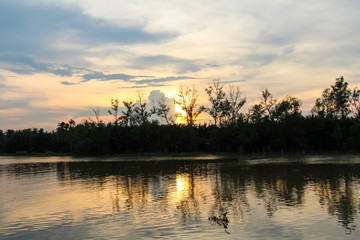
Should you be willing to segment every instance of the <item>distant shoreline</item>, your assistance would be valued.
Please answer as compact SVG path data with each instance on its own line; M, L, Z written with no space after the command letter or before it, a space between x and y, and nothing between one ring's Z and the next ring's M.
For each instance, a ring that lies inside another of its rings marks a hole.
M82 158L128 158L132 158L137 159L141 157L145 157L148 160L154 159L159 160L168 158L182 160L180 159L187 158L193 159L195 158L199 160L203 159L205 160L228 159L232 159L236 158L240 160L242 159L247 160L267 158L291 158L311 156L325 156L323 157L332 156L360 156L360 152L348 151L313 151L315 152L299 153L293 153L289 152L285 153L277 152L246 153L239 153L217 152L193 152L171 153L150 153L125 153L121 154L91 155L80 155L61 153L48 152L46 153L18 153L8 154L0 153L0 157L72 157L81 159Z

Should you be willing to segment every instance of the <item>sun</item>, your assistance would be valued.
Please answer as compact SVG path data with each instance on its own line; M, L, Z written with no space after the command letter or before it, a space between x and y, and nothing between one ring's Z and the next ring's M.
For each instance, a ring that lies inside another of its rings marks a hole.
M175 104L175 113L177 114L176 123L178 124L182 124L187 123L186 118L186 113L181 107L179 104Z
M186 118L186 112L182 109L181 105L174 103L174 110L177 116L175 122L178 124L183 124L187 123ZM167 97L171 99L173 99L177 98L176 93L174 92L164 95Z
M186 116L186 113L179 104L175 104L175 112L178 114L182 114L180 115Z

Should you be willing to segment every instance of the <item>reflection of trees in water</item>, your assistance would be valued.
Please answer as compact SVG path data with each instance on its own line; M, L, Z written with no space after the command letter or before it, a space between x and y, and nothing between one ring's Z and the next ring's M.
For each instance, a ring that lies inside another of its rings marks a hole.
M0 164L0 173L5 172L11 173L14 177L15 176L17 180L23 176L32 176L40 177L41 175L45 175L53 171L54 171L54 169L55 163L29 163L25 164L21 163L17 163L13 164L3 164L5 165Z
M350 231L355 230L355 226L352 224L358 216L360 209L359 201L360 195L353 183L359 180L359 175L355 175L355 173L359 174L359 172L355 170L350 166L344 167L339 170L333 172L332 177L323 178L319 178L314 184L314 188L317 193L319 197L320 204L327 207L329 215L337 217L339 221L346 229Z
M305 183L304 178L302 174L296 167L292 166L268 166L255 166L251 167L250 171L253 172L252 177L253 184L254 184L257 196L259 199L263 199L268 215L271 216L277 211L279 205L292 206L298 206L303 203Z
M229 210L230 206L236 206L240 211L233 211L233 215L242 216L243 211L249 204L246 199L246 193L255 192L257 198L262 200L269 216L274 215L280 206L294 207L301 206L304 202L305 189L309 186L315 186L315 191L320 199L320 204L327 207L329 215L336 216L346 229L351 230L355 229L353 223L355 219L359 217L360 205L360 194L356 191L360 177L359 167L344 165L300 165L265 165L239 166L224 165L219 173L216 177L214 184L214 195L216 200L212 214L218 215ZM239 204L236 199L241 199Z
M228 211L230 218L243 220L246 213L251 210L248 194L253 194L264 203L268 216L273 216L281 206L290 207L301 207L304 202L305 190L314 191L319 198L320 204L328 209L328 214L337 217L344 227L350 230L355 228L352 224L359 215L359 193L356 189L360 178L359 167L347 165L242 165L234 163L184 161L163 161L165 162L115 163L70 163L58 164L58 176L62 181L70 183L77 179L82 179L84 183L96 187L100 190L105 188L109 190L114 211L137 209L145 209L150 204L157 204L158 210L172 214L171 208L175 206L175 214L180 215L185 219L189 218L196 219L202 215L207 218L211 216L218 216Z
M120 211L121 207L120 201L123 199L125 200L123 205L127 210L131 209L135 206L140 209L145 207L148 203L149 188L148 179L140 176L133 176L135 177L127 176L116 176L112 179L107 179L113 183L112 189L115 189L109 193L113 202L113 210L116 212Z
M225 171L217 172L215 176L215 182L213 186L214 203L209 214L211 216L220 216L228 211L230 216L231 215L236 219L244 219L244 215L246 211L249 211L249 204L246 195L248 185L246 175L239 172L236 174L232 174L234 173L229 171Z
M199 164L185 163L177 166L176 173L176 198L172 199L176 203L177 214L181 215L184 219L190 218L197 219L201 216L201 204L205 202L209 194L206 190L201 187L200 183L203 181L202 176L208 177L212 175L209 174L213 169L210 164Z

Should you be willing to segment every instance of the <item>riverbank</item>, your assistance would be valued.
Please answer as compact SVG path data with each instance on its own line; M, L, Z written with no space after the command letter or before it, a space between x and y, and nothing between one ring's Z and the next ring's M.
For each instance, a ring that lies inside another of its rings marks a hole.
M0 158L1 156L16 157L72 157L80 159L83 158L108 159L130 159L139 160L140 158L144 158L147 160L158 160L175 159L179 160L183 159L202 160L230 159L245 160L254 160L268 158L294 158L310 156L317 156L321 157L334 156L332 157L341 156L360 156L360 153L355 151L321 151L302 153L296 153L272 152L250 153L239 153L217 152L190 152L168 153L155 152L139 153L135 153L109 154L94 156L86 156L67 153L57 153L53 152L37 153L29 153L24 151L20 151L13 154L0 153Z

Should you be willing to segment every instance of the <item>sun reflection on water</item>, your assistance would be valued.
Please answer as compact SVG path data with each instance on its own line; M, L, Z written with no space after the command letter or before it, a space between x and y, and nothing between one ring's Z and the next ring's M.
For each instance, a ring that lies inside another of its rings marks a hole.
M185 174L177 174L176 177L176 184L177 188L176 197L178 199L182 199L188 197L189 189L189 177Z
M333 239L344 239L344 234L351 235L351 239L358 239L360 187L359 165L296 165L297 172L293 171L294 166L282 165L250 165L229 161L216 162L194 161L190 163L181 161L133 162L86 162L78 160L77 162L61 162L45 164L14 164L0 165L0 179L1 187L0 210L0 238L15 239L47 234L49 237L58 234L73 239L75 234L80 238L92 239L101 237L129 239L150 238L159 238L171 234L180 238L221 238L228 231L234 238L248 234L248 239L257 239L269 236L274 239L288 239L291 233L294 238L309 239L329 236ZM223 217L226 212L230 223L225 227ZM81 232L82 228L90 231Z

